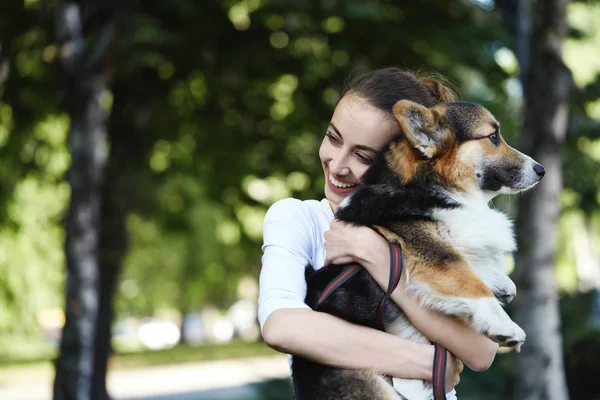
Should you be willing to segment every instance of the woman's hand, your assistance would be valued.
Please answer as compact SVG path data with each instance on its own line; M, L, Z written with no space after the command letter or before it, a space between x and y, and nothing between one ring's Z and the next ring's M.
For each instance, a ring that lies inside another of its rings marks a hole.
M331 222L329 230L324 233L324 245L326 253L325 265L336 264L345 264L357 262L356 246L359 242L359 238L365 227L345 223L336 219Z
M346 264L356 262L363 264L373 262L370 250L374 247L383 248L383 252L387 252L385 239L369 227L350 224L336 219L331 222L329 231L326 231L324 235L325 241L324 245L326 253L325 265L336 264Z

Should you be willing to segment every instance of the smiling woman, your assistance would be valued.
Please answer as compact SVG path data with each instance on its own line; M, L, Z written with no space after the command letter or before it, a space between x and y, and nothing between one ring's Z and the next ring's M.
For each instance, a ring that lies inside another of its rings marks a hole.
M321 364L348 369L370 369L393 377L432 380L433 345L419 344L379 331L351 324L331 315L311 310L305 303L306 287L305 273L308 265L318 269L326 265L358 262L383 286L387 286L390 261L388 244L379 234L367 227L346 225L335 219L335 213L342 201L357 190L362 176L373 162L377 154L401 131L392 114L393 105L404 98L429 108L440 102L454 101L454 95L440 82L394 68L384 68L354 78L340 97L318 153L325 177L324 200L283 199L273 204L265 217L263 228L264 238L258 314L263 336L269 346L286 353L303 357ZM412 323L430 339L450 350L445 387L451 391L446 398L456 398L453 388L459 381L457 363L453 362L453 354L473 370L487 369L494 358L497 345L453 319L423 308L412 295L405 293L401 282L395 300Z

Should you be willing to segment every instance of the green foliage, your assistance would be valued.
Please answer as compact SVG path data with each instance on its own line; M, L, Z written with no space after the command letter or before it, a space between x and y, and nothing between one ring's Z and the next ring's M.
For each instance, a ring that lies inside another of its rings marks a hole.
M508 34L496 9L491 11L472 2L303 1L208 1L131 1L115 53L112 91L103 99L111 109L109 129L124 149L119 156L121 170L113 184L127 215L128 249L118 289L117 309L119 316L151 314L158 309L173 308L187 313L209 302L225 308L236 298L237 280L246 275L257 276L259 270L262 218L269 205L282 197L317 198L322 197L323 178L317 150L343 83L353 74L376 67L394 65L414 70L437 71L451 80L465 99L486 104L502 123L503 134L512 145L519 146L520 104L518 73ZM65 135L68 121L61 112L56 47L49 17L55 4L27 0L24 5L4 1L0 6L0 42L3 56L11 60L11 77L0 90L0 299L0 332L33 332L37 313L43 307L60 306L64 265L62 219L69 196L63 175L69 163ZM597 117L592 113L600 93L596 75L590 75L574 99L565 169L570 208L592 214L598 203ZM597 29L577 13L573 23L578 33L568 45L574 54L585 54L590 43L597 43ZM572 252L565 246L560 264L573 272ZM510 209L510 201L500 200L501 208Z
M126 260L118 305L123 312L148 312L161 306L189 310L207 301L226 306L234 299L237 279L246 274L258 274L262 217L270 203L284 197L316 198L322 195L321 165L316 155L321 136L344 80L353 72L391 64L417 69L427 64L460 82L478 67L486 66L488 73L477 82L489 96L506 97L490 83L506 77L492 58L490 23L501 29L495 17L473 5L397 5L355 2L335 3L323 7L305 2L210 2L204 5L184 1L136 4L128 29L123 33L115 79L115 112L112 127L136 140L136 151L129 164L135 166L126 196L134 214L128 219L132 247ZM443 39L452 34L458 37L454 42Z

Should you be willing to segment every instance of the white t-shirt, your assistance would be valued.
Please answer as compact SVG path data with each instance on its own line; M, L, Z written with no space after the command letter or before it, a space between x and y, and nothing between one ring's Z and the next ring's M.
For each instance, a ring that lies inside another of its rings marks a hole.
M270 314L276 310L288 308L309 308L304 301L307 289L305 277L305 269L309 264L315 269L320 269L325 263L324 233L330 229L330 224L334 217L331 207L327 199L302 201L294 198L288 198L276 202L269 209L266 214L263 225L262 267L259 282L258 317L261 329ZM455 390L447 394L447 400L456 400Z

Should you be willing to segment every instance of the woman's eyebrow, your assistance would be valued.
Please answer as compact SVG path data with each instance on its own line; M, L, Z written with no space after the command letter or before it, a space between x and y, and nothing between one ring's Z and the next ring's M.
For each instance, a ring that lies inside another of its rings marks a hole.
M358 149L369 151L376 153L377 153L377 150L368 146L360 145L358 145L354 146Z
M369 151L376 153L378 151L371 147L363 145L356 145L355 147L358 149ZM341 133L340 132L333 122L330 122L329 126L341 137L342 137Z
M333 122L330 122L329 126L340 136L342 136L338 129Z

